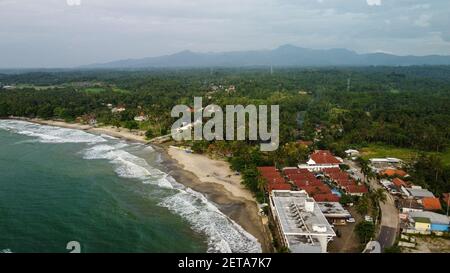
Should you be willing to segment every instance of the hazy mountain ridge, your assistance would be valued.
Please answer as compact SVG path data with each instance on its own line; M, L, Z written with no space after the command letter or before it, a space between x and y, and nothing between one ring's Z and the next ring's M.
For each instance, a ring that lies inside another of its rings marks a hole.
M198 53L186 50L175 54L149 58L120 60L106 63L83 66L83 68L135 68L158 67L231 67L254 66L364 66L374 65L387 66L431 65L450 65L450 56L431 55L427 56L400 56L384 53L379 53L359 54L353 51L345 49L310 49L289 45L284 45L272 50L239 51L212 53Z

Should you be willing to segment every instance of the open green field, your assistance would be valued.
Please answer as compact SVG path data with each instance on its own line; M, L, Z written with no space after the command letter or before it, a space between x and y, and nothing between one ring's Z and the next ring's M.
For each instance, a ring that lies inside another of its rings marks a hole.
M413 160L420 155L419 151L413 149L393 147L394 146L388 146L377 144L372 144L367 147L361 149L361 154L364 159L375 158L392 157L401 159L407 161ZM436 154L440 156L445 166L450 166L450 149L448 149L442 153L433 153L429 152L426 154Z
M361 149L361 154L364 159L375 158L392 157L397 158L408 161L416 158L419 154L419 152L413 149L401 148L395 147L376 144L372 144L367 147Z
M450 149L448 149L443 153L441 153L443 163L445 164L443 165L450 166Z
M129 91L127 90L116 87L109 88L107 87L91 87L83 89L84 92L89 93L96 94L105 92L110 91L120 93L129 93Z
M96 94L97 93L101 93L106 91L106 89L101 87L89 87L91 88L87 88L83 90L84 92L88 93L92 93Z

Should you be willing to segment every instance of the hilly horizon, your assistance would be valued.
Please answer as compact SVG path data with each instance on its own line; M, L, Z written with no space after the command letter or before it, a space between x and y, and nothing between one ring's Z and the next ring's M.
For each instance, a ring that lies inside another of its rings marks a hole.
M81 66L80 68L152 68L175 67L236 67L259 66L290 66L303 67L314 66L318 67L325 66L401 66L424 65L450 65L450 56L439 55L416 56L412 55L402 56L385 53L373 53L359 54L354 51L340 48L326 49L310 49L287 44L272 50L262 50L240 51L205 53L195 52L188 50L182 51L175 54L135 59L127 59Z

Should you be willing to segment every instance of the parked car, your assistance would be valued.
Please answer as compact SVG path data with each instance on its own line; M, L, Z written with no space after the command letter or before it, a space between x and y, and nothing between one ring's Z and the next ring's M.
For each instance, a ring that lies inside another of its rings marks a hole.
M373 220L372 216L366 215L365 217L365 221L368 222L373 222Z
M350 223L355 223L356 222L354 218L352 217L345 220L347 221L345 222Z

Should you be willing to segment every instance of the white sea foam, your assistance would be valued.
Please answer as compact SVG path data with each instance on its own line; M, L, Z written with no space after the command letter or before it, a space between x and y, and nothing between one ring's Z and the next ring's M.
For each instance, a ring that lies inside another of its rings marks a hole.
M105 159L107 160L116 166L115 172L121 177L128 178L133 178L143 180L147 180L151 179L160 174L160 171L156 169L150 167L146 161L142 158L136 156L122 149L128 145L123 143L120 143L115 145L105 145L103 144L94 146L87 149L84 153L84 159Z
M178 193L163 200L160 205L165 207L186 219L192 226L195 231L203 233L208 236L208 252L228 253L232 252L237 253L258 253L262 251L261 246L255 238L221 212L220 210L205 198L205 196L188 188L180 189Z
M116 166L115 172L121 177L139 179L146 183L155 185L161 188L168 189L173 191L173 195L165 198L158 204L167 208L174 213L186 219L195 231L205 234L208 238L208 252L219 252L223 253L236 252L242 253L249 252L261 252L261 247L255 238L221 212L212 203L207 200L205 196L184 186L176 181L173 177L157 169L152 167L142 158L136 156L124 150L123 148L130 148L117 145L98 144L87 149L84 153L84 159L106 159Z
M2 249L4 250L0 250L0 253L14 253L10 250L12 249Z
M24 121L12 120L0 120L0 129L11 131L18 134L25 135L37 138L39 142L46 143L89 143L93 144L107 141L100 136L93 135L80 130L70 129L51 126L40 125Z
M171 176L149 165L145 160L126 151L125 149L135 150L136 146L122 141L118 143L116 139L98 136L78 130L39 125L22 121L0 120L0 128L24 135L36 137L39 142L50 143L87 143L92 145L82 152L85 159L90 160L104 159L114 165L117 175L126 178L138 179L145 183L157 186L173 194L163 199L159 204L187 220L195 231L205 234L208 238L208 252L220 252L224 253L231 252L261 252L261 246L254 237L221 212L201 194L179 183ZM154 149L146 147L147 152Z

